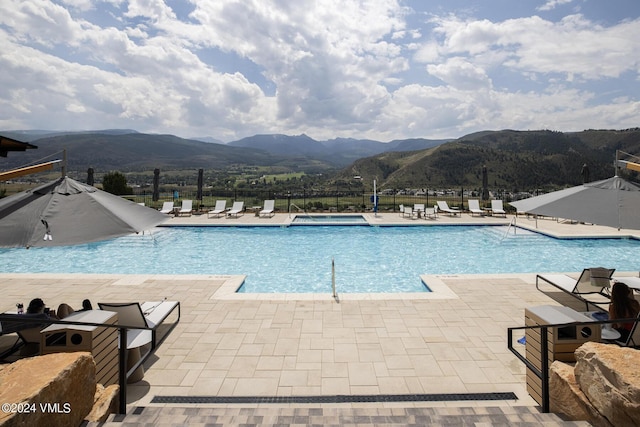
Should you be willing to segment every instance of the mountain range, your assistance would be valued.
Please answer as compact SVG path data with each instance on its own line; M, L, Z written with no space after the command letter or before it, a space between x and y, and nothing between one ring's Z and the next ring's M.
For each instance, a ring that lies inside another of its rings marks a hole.
M167 169L203 168L208 169L220 169L235 165L279 167L293 171L316 172L339 169L348 165L357 159L389 151L403 151L429 148L448 141L422 139L400 140L387 143L369 140L337 139L326 141L317 141L303 134L298 136L277 135L257 135L224 144L181 138L171 135L144 134L129 130L105 130L88 132L6 131L0 133L4 136L36 145L38 149L10 157L6 164L0 164L1 169L10 169L66 150L70 170L84 171L89 167L99 170L142 171L156 168Z
M640 155L640 128L620 130L588 130L577 132L499 130L478 132L453 140L405 139L386 142L346 138L318 141L306 135L257 135L226 143L207 142L168 135L145 134L130 130L109 130L86 132L0 131L2 135L36 145L38 149L9 155L0 159L0 170L6 170L45 159L60 158L63 148L67 151L68 169L83 173L91 166L99 174L114 170L125 172L150 171L157 167L164 171L192 171L199 168L211 171L234 171L259 170L258 174L296 172L323 174L326 180L349 180L358 175L365 184L377 180L379 188L477 188L481 186L483 167L487 170L490 187L512 190L548 189L581 183L583 166L588 165L591 180L603 179L613 176L616 150ZM630 178L638 178L634 172Z

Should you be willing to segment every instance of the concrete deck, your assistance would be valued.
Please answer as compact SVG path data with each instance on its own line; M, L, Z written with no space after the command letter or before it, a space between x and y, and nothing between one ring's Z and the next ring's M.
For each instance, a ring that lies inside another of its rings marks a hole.
M413 294L385 295L341 295L337 302L330 295L310 294L268 295L236 294L224 291L241 284L242 276L212 275L192 275L0 274L1 311L15 309L15 303L41 297L52 308L63 302L79 308L84 298L90 298L96 308L98 302L150 301L165 298L182 302L182 320L148 362L144 380L128 387L129 406L163 406L151 403L154 396L307 396L514 392L516 401L403 402L401 407L456 406L537 405L526 392L525 367L507 350L507 328L524 325L524 309L530 306L559 303L535 289L535 274L430 276L426 279L441 289L425 298L415 298ZM516 224L556 236L639 236L633 232L589 225L562 223L550 219L536 220L519 217ZM366 213L369 223L380 225L404 225L509 223L513 218L472 217L467 214L457 217L440 216L437 220L409 220L392 213L375 215ZM209 219L204 215L170 219L169 225L285 225L292 219L286 214L277 214L271 218L258 218L250 213L238 218ZM395 407L395 403L376 403L376 407ZM214 252L202 256L217 256Z

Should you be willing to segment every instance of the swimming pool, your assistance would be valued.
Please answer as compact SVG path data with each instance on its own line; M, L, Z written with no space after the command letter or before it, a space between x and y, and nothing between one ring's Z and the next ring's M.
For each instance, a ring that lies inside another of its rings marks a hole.
M640 257L640 241L629 239L556 239L519 229L515 237L511 234L505 235L505 226L359 227L333 225L312 227L194 227L160 228L151 236L130 236L103 242L61 248L0 249L0 272L116 273L129 274L196 274L247 275L242 292L308 292L331 293L331 259L335 258L336 286L339 293L364 292L428 292L418 276L423 274L529 273L579 271L586 267L601 266L631 271L637 270Z

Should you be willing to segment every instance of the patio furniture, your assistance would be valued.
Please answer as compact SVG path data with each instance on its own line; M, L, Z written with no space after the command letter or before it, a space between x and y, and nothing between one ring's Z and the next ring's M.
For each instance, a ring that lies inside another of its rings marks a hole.
M275 210L275 200L265 200L263 209L259 212L259 217L271 217L275 215L274 208Z
M231 209L227 213L227 217L236 217L236 219L239 215L243 215L244 211L244 202L242 201L235 201Z
M480 216L484 216L484 212L481 208L480 210L479 200L475 199L470 199L468 200L469 210L472 216L476 215Z
M106 386L119 383L119 374L118 329L103 326L87 325L67 325L59 323L48 326L39 333L41 354L50 354L54 353L84 351L91 353L96 365L96 381ZM73 313L63 319L64 322L82 322L109 325L115 325L118 318L117 314L109 311L93 310L88 310Z
M45 314L19 314L12 312L7 313L1 313L4 319L0 320L0 336L3 336L15 334L15 343L0 353L0 361L20 350L21 356L26 356L38 354L40 349L40 331L47 326L49 317ZM23 321L26 319L41 319L42 323Z
M156 302L145 302L141 304L136 302L130 303L97 303L102 310L114 311L118 313L118 324L133 327L129 330L133 332L130 337L128 334L128 344L133 344L136 339L142 346L144 341L151 342L151 350L155 349L177 325L180 319L180 301L162 301ZM170 324L165 322L177 309L177 317L174 322ZM158 332L162 332L162 336L158 338Z
M491 203L491 207L492 215L501 215L505 217L506 217L506 212L503 207L503 203L502 200L492 200Z
M171 200L171 202L164 202L162 207L160 211L161 213L168 214L173 213L174 209L174 204Z
M433 207L429 208L425 208L423 214L423 218L426 219L437 219L437 209L436 207Z
M577 280L574 278L565 274L540 274L536 275L536 288L540 290L540 281L545 282L549 284L586 304L586 311L589 311L589 303L597 307L602 304L608 304L610 301L609 289L611 284L611 277L616 269L598 268L585 268Z
M224 200L217 200L214 209L208 212L208 218L211 218L212 216L219 217L225 213L226 209L226 199Z
M192 212L192 200L183 200L180 209L177 211L176 216L183 216L181 215L191 216Z
M437 201L438 210L446 213L450 216L455 216L460 214L460 210L456 208L451 208L449 207L447 202L445 201Z

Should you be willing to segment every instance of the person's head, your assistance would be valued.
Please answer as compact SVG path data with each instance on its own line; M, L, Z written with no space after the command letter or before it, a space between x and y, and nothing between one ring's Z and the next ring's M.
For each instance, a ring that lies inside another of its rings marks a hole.
M624 301L628 299L631 294L631 289L625 283L619 282L615 282L611 291L611 301L613 302L620 301Z
M92 305L89 299L84 299L82 303L83 310L92 310Z
M30 314L34 314L43 313L45 309L45 305L44 301L40 298L36 298L32 300L31 300L27 309L27 313Z

